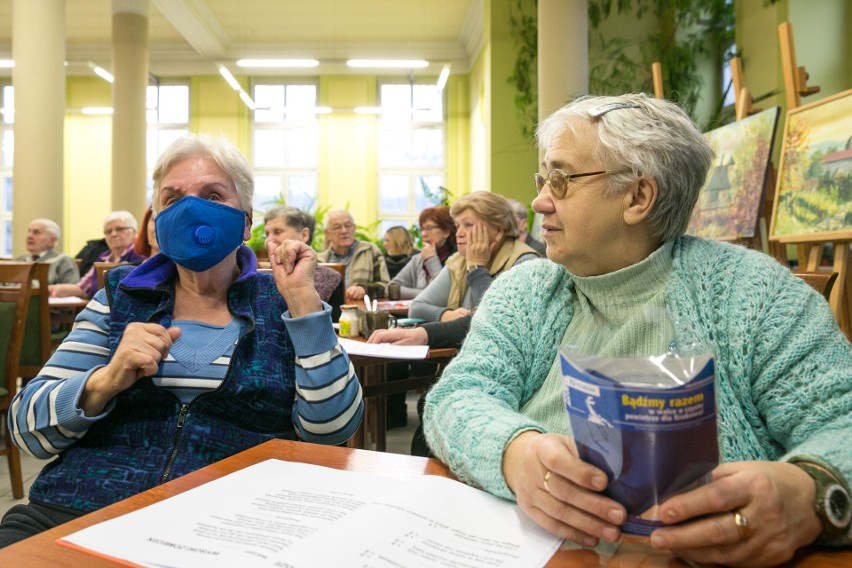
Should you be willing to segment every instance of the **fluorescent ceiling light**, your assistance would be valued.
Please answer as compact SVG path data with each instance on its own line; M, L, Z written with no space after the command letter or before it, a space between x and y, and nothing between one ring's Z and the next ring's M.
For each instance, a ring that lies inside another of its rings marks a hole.
M436 87L438 91L442 91L446 85L448 78L450 74L450 65L444 65L442 69L437 82Z
M115 81L113 75L95 63L90 60L87 64L96 74L111 84Z
M319 61L314 59L241 59L236 61L236 66L244 68L310 68L319 66Z
M254 102L248 94L240 88L239 95L243 101L251 110L255 110L256 106Z
M381 107L356 107L352 110L357 114L381 114L382 110Z
M223 65L219 65L218 69L220 74L226 81L231 88L236 91L243 91L240 85L235 78L227 68Z
M14 60L8 59L0 59L0 68L9 69L14 68L15 64Z
M394 60L386 59L382 60L356 59L351 59L347 61L347 67L360 68L401 68L405 69L424 68L428 66L430 62L423 60Z
M113 115L113 107L83 107L80 112L86 115Z

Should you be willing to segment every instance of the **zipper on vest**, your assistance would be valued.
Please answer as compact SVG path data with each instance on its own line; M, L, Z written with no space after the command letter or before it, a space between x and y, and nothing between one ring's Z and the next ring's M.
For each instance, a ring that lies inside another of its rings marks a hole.
M182 404L179 412L177 424L173 445L173 450L170 457L161 479L161 483L164 483L168 481L171 474L171 470L178 453L178 443L179 443L186 415L190 406L186 404Z

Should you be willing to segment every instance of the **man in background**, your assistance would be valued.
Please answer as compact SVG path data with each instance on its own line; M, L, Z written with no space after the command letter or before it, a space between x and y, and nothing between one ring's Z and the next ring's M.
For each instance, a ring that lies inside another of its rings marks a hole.
M61 235L60 227L54 221L44 218L39 218L31 221L27 231L26 246L28 254L17 257L15 261L32 262L30 261L49 263L48 276L48 284L69 283L76 283L80 278L78 268L74 260L67 255L53 250Z
M360 300L368 293L376 297L384 296L385 289L390 279L383 254L375 244L357 240L355 236L355 222L350 212L344 209L333 209L326 214L324 224L325 241L329 248L317 254L318 261L325 263L341 263L346 265L345 278L345 296L347 300Z

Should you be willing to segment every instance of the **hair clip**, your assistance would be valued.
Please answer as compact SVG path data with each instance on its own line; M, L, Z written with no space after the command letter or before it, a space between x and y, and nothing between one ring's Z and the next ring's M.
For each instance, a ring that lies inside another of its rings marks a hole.
M605 114L615 110L630 108L639 108L639 105L627 102L614 102L597 106L588 111L589 117L597 118Z

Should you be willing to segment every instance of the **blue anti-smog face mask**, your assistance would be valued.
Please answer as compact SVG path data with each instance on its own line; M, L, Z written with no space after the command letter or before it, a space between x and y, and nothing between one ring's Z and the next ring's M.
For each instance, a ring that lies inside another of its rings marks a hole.
M161 253L180 266L196 272L206 271L220 262L243 242L246 214L242 211L226 205L192 196L188 196L180 199L174 204L159 212L155 219L156 236Z

